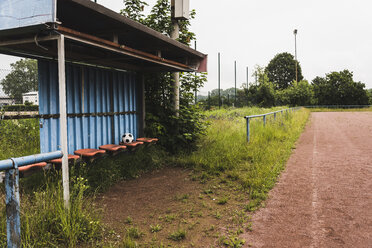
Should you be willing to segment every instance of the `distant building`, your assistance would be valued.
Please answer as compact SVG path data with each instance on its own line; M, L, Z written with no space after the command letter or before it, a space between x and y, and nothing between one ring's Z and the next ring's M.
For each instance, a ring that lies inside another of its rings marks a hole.
M35 105L39 105L39 95L37 91L33 92L30 92L22 94L23 100L23 104L25 104L27 102L31 103Z
M13 98L5 97L0 96L0 108L7 105L11 105L15 104L15 100Z

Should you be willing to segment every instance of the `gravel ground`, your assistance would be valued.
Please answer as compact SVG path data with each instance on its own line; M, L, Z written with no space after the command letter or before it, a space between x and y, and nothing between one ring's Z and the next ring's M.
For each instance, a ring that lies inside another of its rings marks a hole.
M313 113L310 122L298 142L297 147L288 162L286 169L282 174L275 188L271 191L265 207L260 210L253 215L253 231L243 234L247 247L366 247L372 248L372 112L329 112L327 113Z

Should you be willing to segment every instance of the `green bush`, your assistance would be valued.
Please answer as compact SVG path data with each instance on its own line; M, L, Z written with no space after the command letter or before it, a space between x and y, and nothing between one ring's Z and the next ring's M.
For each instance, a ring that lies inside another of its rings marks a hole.
M37 105L28 105L18 104L16 105L9 105L3 106L3 110L6 111L10 112L27 111L39 111L39 106Z

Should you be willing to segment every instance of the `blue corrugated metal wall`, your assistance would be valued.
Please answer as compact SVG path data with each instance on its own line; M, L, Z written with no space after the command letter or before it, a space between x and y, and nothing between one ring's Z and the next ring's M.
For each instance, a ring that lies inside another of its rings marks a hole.
M123 133L129 132L134 134L135 138L137 137L137 116L135 112L137 109L136 98L137 92L136 77L135 73L107 70L91 67L72 64L66 64L66 81L67 113L74 116L68 116L68 150L71 155L76 150L86 148L97 148L102 145L114 143L118 144ZM40 115L48 115L59 114L58 79L58 68L56 62L40 60L38 64L39 68L39 87ZM41 152L48 152L60 149L59 128L59 118L44 118L40 120L42 126L40 129ZM78 114L101 114L98 116L86 116ZM104 115L111 112L116 112L116 115ZM133 112L129 114L124 114L121 112Z

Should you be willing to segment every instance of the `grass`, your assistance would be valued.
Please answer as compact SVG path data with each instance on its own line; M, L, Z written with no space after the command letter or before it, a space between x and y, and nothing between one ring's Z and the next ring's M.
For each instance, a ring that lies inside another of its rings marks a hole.
M49 174L44 185L33 192L21 191L21 225L22 243L24 247L56 247L60 246L69 247L75 247L79 242L88 243L93 243L101 238L102 232L102 227L99 215L93 204L93 199L88 199L83 196L88 187L84 178L72 178L70 191L71 197L69 209L65 209L64 205L62 184L59 179L61 175L58 173L53 174ZM6 247L6 237L5 233L6 227L5 221L6 217L5 212L5 206L1 204L1 212L2 216L0 224L0 247ZM29 178L29 180L36 180L37 178ZM21 181L21 188L24 186Z
M157 225L150 225L150 229L151 233L161 232L160 231L162 230L162 226L159 224L155 224Z
M0 120L0 160L7 159L13 157L17 157L29 155L36 154L40 152L39 125L38 119L26 119L24 120Z
M157 146L151 146L144 149L139 149L134 153L124 153L111 158L99 159L88 166L83 164L71 170L72 206L69 211L64 211L61 186L59 182L60 175L50 175L36 174L29 178L21 180L22 199L22 239L28 247L73 247L79 244L87 244L93 247L113 244L113 247L164 247L164 242L176 246L197 241L194 236L203 234L207 240L219 240L221 245L229 247L241 247L245 242L238 237L242 230L252 230L249 213L259 208L283 169L307 120L310 111L305 109L280 117L274 122L272 117L267 118L267 127L263 127L261 120L251 121L251 143L246 143L245 122L243 116L271 112L282 108L278 107L269 109L257 108L226 109L206 111L206 119L210 124L206 134L197 144L198 150L190 154L182 154L175 156L170 156ZM110 230L102 226L91 195L98 191L102 193L118 181L139 177L142 173L167 165L176 165L194 170L189 179L200 183L201 188L199 192L184 192L171 197L169 206L175 206L158 213L153 213L140 223L135 223L131 217L126 218L124 238L117 242L117 235L107 235L109 240L100 239ZM38 129L38 122L33 120L0 122L0 137L2 141L0 145L0 159L27 155L39 152ZM4 246L6 240L4 215L6 214L2 205L2 218L0 224L0 247ZM154 216L160 216L158 224L152 225L146 224L154 221ZM24 142L18 137L24 137L31 142Z
M212 119L207 135L199 144L199 150L190 155L178 157L177 163L185 166L191 165L202 174L205 173L212 177L227 178L228 180L238 182L242 189L249 193L249 197L251 201L249 209L255 209L262 201L266 199L268 191L273 187L280 173L284 168L285 164L291 153L296 141L301 133L307 121L309 115L309 111L305 109L286 115L279 116L275 122L271 116L267 120L267 125L264 127L260 119L251 120L251 139L250 143L246 143L246 124L242 116L274 111L279 108L265 109L246 109L242 109L211 111L206 113L209 119ZM213 190L207 189L206 194L213 192Z
M186 238L186 231L182 229L179 229L175 231L171 233L170 233L168 238L174 241L178 241L182 240Z

